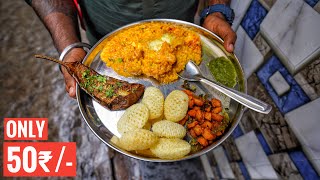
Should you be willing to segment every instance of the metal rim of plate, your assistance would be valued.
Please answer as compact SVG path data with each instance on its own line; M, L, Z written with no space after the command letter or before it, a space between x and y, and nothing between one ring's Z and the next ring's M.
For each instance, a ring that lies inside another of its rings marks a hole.
M104 124L98 114L99 106L97 109L97 103L77 85L76 94L79 108L82 116L88 126L95 135L104 143L113 149L127 156L141 160L153 162L172 162L190 159L200 156L212 150L221 144L225 139L229 137L239 123L243 113L245 111L245 107L233 100L230 101L229 114L231 123L224 133L220 138L204 149L193 154L185 156L184 158L171 160L154 158L143 156L123 150L114 145L110 140L114 134L108 129L109 124ZM178 25L192 29L200 35L202 46L206 44L207 51L213 53L217 56L221 55L221 51L226 56L232 56L232 61L236 68L238 77L235 89L240 91L246 93L246 80L244 76L243 70L237 57L232 53L227 52L223 47L223 40L219 37L206 29L195 24L183 21L171 19L149 19L126 25L106 35L90 49L83 61L84 64L94 69L99 73L131 82L136 82L140 83L138 78L123 78L110 70L111 68L107 69L106 65L100 60L100 53L107 39L128 28L145 23L156 22L163 22L176 25ZM163 91L161 88L171 87L168 89L179 89L178 85L174 83L168 85L158 86ZM148 86L152 85L157 86L153 81L143 80L143 84L147 81L145 85ZM200 84L197 88L201 87L208 90ZM202 61L201 66L207 66ZM116 113L121 114L118 110L113 112ZM110 110L104 109L105 113ZM206 43L210 43L208 47ZM107 119L109 117L102 117ZM165 92L162 93L166 96ZM220 51L218 53L214 51ZM181 79L177 83L180 81L181 86ZM174 86L174 88L169 86Z

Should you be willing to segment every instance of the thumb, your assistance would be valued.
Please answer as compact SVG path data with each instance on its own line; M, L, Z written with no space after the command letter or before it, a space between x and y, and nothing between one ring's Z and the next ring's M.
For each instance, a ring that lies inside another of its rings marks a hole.
M235 33L232 31L225 34L227 35L224 38L224 45L225 49L229 52L233 52L234 50L234 45L237 37Z
M64 69L63 68L63 73L65 81L65 86L66 90L68 93L70 97L75 98L76 94L76 82L74 78Z

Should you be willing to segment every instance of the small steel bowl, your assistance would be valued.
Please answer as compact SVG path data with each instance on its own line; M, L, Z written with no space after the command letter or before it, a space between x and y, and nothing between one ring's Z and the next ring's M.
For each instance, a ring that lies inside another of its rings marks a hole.
M228 105L229 109L228 114L231 122L225 131L224 134L217 139L209 146L193 154L188 155L181 159L174 160L170 160L146 157L120 149L110 141L113 135L119 136L116 124L124 111L111 111L103 107L96 102L88 95L77 86L76 94L80 111L85 121L94 134L104 143L115 150L125 155L141 160L155 162L172 162L194 158L209 152L223 142L231 134L238 124L244 111L244 106L218 92L210 87L197 82L198 83L191 83L196 86L197 90L196 94L205 93L212 97L218 97L222 102L224 106ZM191 23L178 20L166 19L151 19L130 24L120 28L106 35L90 49L83 61L84 64L94 69L99 73L130 82L140 83L146 86L155 86L161 89L161 90L166 97L173 89L182 89L183 80L181 79L173 83L164 85L160 85L156 82L149 79L142 78L126 78L118 75L110 68L105 65L100 58L100 54L105 44L111 37L124 30L141 24L153 22L164 22L170 24L178 25L190 29L199 34L202 46L202 62L200 65L200 69L207 78L214 80L206 65L212 58L223 56L228 56L233 63L237 71L237 84L234 88L239 91L246 93L246 82L242 68L236 56L232 53L228 53L223 46L223 40L213 33L197 25Z

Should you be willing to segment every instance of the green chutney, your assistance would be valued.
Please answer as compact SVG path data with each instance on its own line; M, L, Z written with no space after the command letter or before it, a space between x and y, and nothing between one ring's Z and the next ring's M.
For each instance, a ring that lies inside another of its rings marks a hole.
M228 58L224 57L219 57L212 60L208 63L208 66L210 71L216 80L220 83L228 87L232 87L231 88L235 86L237 82L237 75L236 70L232 62Z

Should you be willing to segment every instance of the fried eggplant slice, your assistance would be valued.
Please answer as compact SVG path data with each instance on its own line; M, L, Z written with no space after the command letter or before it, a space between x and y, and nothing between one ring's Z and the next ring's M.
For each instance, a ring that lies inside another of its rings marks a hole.
M99 103L105 107L111 110L122 110L127 108L138 101L143 94L145 89L144 85L136 83L130 83L107 76L101 75L92 69L84 65L80 62L63 62L53 58L41 55L35 55L36 58L39 58L52 61L60 64L65 67L70 74L74 77L81 88L82 89L91 96Z

